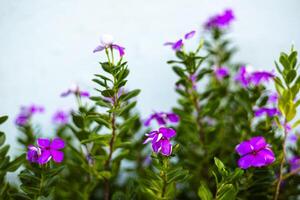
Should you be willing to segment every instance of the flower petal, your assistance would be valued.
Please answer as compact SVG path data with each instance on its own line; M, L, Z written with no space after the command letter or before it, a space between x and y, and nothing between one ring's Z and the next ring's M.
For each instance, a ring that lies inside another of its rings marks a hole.
M255 151L258 151L266 147L267 145L267 144L264 137L260 136L256 136L258 137L253 137L249 140L251 145L252 145Z
M162 134L164 137L169 139L170 138L175 136L176 135L176 131L175 130L171 128L161 127L160 129L159 127L159 132L162 133Z
M152 143L152 148L155 153L158 153L161 149L161 141L154 143Z
M40 164L44 164L48 162L49 160L50 162L51 156L51 152L48 150L44 151L43 150L39 158L38 159L38 163Z
M105 49L105 47L101 45L97 46L93 51L93 53L101 51Z
M275 160L275 156L272 150L268 148L266 148L258 152L258 155L264 158L266 166L267 165L273 163Z
M254 156L251 154L247 155L246 155L242 157L238 160L238 166L243 169L246 169L252 166L252 163L254 159Z
M37 141L38 146L42 148L46 148L50 147L50 140L46 138L39 138Z
M125 48L120 46L116 44L112 44L111 47L119 51L119 54L121 58L125 53L124 49L125 51Z
M51 150L51 154L53 159L56 163L59 163L63 161L64 157L64 153L60 151L55 150Z
M179 120L179 116L177 114L173 113L167 113L167 118L171 121L169 122L177 123Z
M186 33L184 37L186 40L191 38L195 35L196 31L194 29L193 31Z
M235 149L238 154L242 156L249 153L253 151L254 148L253 147L249 141L244 141L237 145Z
M54 138L50 146L51 146L51 149L61 149L65 147L65 143L64 140L63 140L59 138Z
M172 151L172 146L169 140L165 139L166 140L162 140L161 143L161 154L167 156L171 155Z

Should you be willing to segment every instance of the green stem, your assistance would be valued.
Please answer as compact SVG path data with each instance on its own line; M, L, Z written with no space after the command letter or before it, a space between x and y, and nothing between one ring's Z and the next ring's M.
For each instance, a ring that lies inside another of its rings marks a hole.
M285 161L286 153L286 145L287 131L285 127L284 132L284 136L282 144L283 154L283 156L281 160L280 165L279 178L277 182L276 189L275 193L274 200L277 200L279 196L280 190L280 186L283 179L283 170ZM285 124L287 123L285 119Z

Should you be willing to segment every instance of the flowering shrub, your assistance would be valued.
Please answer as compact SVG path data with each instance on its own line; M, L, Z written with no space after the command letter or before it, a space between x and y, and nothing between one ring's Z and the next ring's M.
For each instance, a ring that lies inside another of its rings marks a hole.
M22 154L13 159L8 156L9 145L5 145L5 134L0 131L0 199L115 199L200 199L204 200L257 199L298 199L300 195L300 142L297 128L300 123L296 118L299 104L300 77L298 73L297 51L292 47L289 53L281 53L275 64L276 71L253 70L248 64L233 62L232 57L236 50L227 34L235 18L233 11L229 9L218 15L210 17L204 24L204 32L199 42L196 38L198 31L192 30L174 42L166 42L165 45L170 46L176 57L168 62L177 77L174 88L178 96L178 102L171 108L153 113L147 116L135 109L140 89L129 90L126 86L129 69L125 48L114 42L113 37L105 34L101 40L101 44L94 49L93 53L106 55L106 59L99 62L100 68L93 79L95 92L84 91L76 84L62 93L61 97L73 98L78 105L71 110L59 109L54 113L52 120L55 126L55 135L46 139L34 121L35 115L44 113L44 107L33 104L22 108L15 121L20 133L17 137L22 149ZM10 172L18 173L19 183L12 182L5 177ZM197 42L195 50L186 47L186 43ZM0 118L0 125L8 119L6 115ZM275 86L273 91L267 84Z

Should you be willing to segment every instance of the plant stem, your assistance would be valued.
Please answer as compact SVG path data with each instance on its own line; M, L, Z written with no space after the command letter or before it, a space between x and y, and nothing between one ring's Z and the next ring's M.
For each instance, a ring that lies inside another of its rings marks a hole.
M300 172L300 167L288 173L283 176L283 180L284 180L290 177L291 176L292 176Z
M275 193L274 200L277 200L279 196L280 190L280 186L283 179L283 169L285 161L286 153L286 145L287 131L285 127L284 130L284 136L282 144L283 154L283 156L281 160L280 165L279 178L277 182L276 189ZM285 123L286 125L286 120Z

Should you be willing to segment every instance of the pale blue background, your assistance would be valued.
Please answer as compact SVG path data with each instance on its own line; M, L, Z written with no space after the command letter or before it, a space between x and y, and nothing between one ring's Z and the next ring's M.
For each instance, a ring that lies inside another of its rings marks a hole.
M0 6L0 98L0 113L10 115L10 121L0 128L6 130L10 144L14 144L15 137L18 133L13 124L14 118L18 111L20 105L25 105L31 103L39 103L46 106L46 113L35 118L43 127L42 132L46 135L52 135L54 130L50 119L53 111L59 108L72 108L73 99L60 99L59 94L73 82L78 82L82 87L91 91L95 85L90 81L99 68L98 63L101 54L93 54L92 51L99 42L100 35L104 33L111 33L118 42L126 47L126 58L129 62L131 73L129 79L129 88L142 88L138 108L144 117L153 110L168 110L175 102L174 84L175 76L165 62L174 56L170 49L162 46L165 41L174 40L185 32L195 28L199 29L207 17L221 11L225 8L233 8L236 14L237 19L233 26L233 32L231 36L240 49L235 59L252 64L256 68L271 69L280 51L289 49L292 43L300 49L300 0L230 0L187 0L183 1L167 0L153 0L149 1L133 0L80 0L0 0Z

